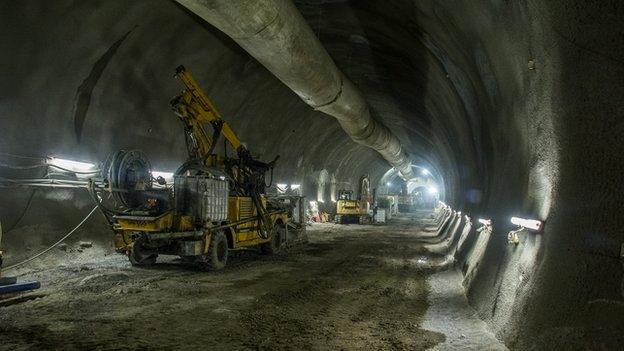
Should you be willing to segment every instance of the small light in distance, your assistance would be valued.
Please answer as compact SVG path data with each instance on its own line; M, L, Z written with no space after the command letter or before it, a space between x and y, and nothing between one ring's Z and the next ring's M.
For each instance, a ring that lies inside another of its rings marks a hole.
M393 184L390 182L388 182L386 183L387 187L389 187Z
M296 190L294 189L298 189L300 188L300 184L291 184L291 189Z
M427 169L423 169L421 172L422 175L426 176L430 174L429 170Z
M511 223L521 227L536 231L540 231L544 228L543 227L544 222L538 220L519 218L521 217L511 217Z
M278 187L284 189L288 186L287 184L279 183L275 185Z
M74 161L60 158L51 157L46 160L46 164L74 172L89 172L91 171L96 172L96 167L94 164L85 162Z

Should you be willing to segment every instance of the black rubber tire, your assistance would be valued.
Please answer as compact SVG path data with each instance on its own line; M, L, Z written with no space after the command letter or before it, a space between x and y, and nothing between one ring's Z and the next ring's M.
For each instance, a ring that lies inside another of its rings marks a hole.
M128 256L130 263L134 266L147 266L152 265L156 262L158 255L154 250L145 249L141 241L139 240L135 240L132 249L128 252Z
M282 248L284 242L285 236L285 227L282 225L277 225L275 230L269 242L265 243L260 246L261 252L264 254L271 255L279 253Z
M204 267L208 270L220 270L226 267L229 251L227 240L224 231L217 231L216 233L212 234L208 253L204 257Z

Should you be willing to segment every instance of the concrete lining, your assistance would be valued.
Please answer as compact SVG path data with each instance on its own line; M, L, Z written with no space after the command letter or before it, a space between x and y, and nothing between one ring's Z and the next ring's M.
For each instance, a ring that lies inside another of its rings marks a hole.
M472 218L472 227L460 223L455 260L460 268L465 265L467 299L500 340L512 349L617 349L624 341L623 272L620 253L624 237L621 204L624 145L620 141L623 129L624 54L624 2L612 0L590 2L578 0L528 1L340 1L300 0L294 2L303 19L339 72L328 70L322 79L332 81L331 90L320 84L308 94L289 88L231 39L173 1L0 1L0 22L4 24L0 49L9 54L0 56L0 163L26 166L38 164L45 155L98 163L120 147L145 149L157 170L171 171L185 159L183 132L166 104L181 88L171 75L179 63L191 70L239 135L259 159L269 160L281 154L274 181L299 184L310 200L329 191L317 182L323 170L337 187L356 188L359 177L368 172L373 185L389 170L384 156L346 137L342 127L355 123L365 142L381 146L387 137L375 138L368 123L340 121L310 108L301 98L329 107L348 98L347 83L355 85L372 119L381 122L400 142L402 151L438 171L437 180L444 182L445 202ZM36 251L79 220L89 198L63 190L34 193L1 188L0 219L3 225L6 264ZM546 221L544 233L524 235L517 247L507 243L511 215ZM97 73L87 86L90 96L77 139L75 117L75 94L92 71ZM109 247L109 232L94 220L81 235L92 238L99 247ZM268 12L263 25L249 29L260 35L275 35L280 22L277 9ZM10 178L42 177L40 171L0 167L0 176ZM479 217L493 219L492 233L475 234ZM448 211L439 211L437 224L450 222ZM312 71L298 83L318 83ZM132 30L112 55L105 55L127 33ZM364 105L356 103L343 111L361 110ZM387 157L396 157L399 149L389 148ZM329 200L321 210L332 210Z

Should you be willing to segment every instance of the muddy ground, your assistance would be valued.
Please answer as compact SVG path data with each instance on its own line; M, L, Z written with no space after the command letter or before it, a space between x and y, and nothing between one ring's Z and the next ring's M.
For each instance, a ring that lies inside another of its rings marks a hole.
M431 301L445 302L430 298L428 278L434 272L417 264L427 257L418 236L432 229L425 215L400 218L384 226L318 224L308 228L309 243L274 256L264 256L256 252L245 252L234 255L225 271L207 272L173 258L162 257L151 269L131 267L126 258L120 255L95 255L84 263L27 272L20 280L40 279L43 286L40 290L23 296L21 300L0 301L0 350L80 349L101 350L163 350L186 349L227 350L423 350L434 347L453 348L443 329L436 331L424 329L423 322Z

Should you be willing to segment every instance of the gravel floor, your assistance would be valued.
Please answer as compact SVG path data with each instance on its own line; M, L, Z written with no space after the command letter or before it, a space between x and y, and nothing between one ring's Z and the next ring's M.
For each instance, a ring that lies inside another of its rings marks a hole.
M439 272L432 265L421 262L436 260L424 248L419 234L430 235L426 230L430 224L424 215L396 218L386 226L317 224L308 229L309 243L279 255L264 256L254 251L235 254L224 271L206 272L173 258L161 258L155 266L146 269L131 267L125 257L86 250L63 266L22 271L21 280L38 279L44 284L41 290L23 296L18 300L0 301L0 350L33 350L52 349L75 350L162 350L185 349L236 350L378 350L473 349L504 349L485 328L467 305L455 273Z

